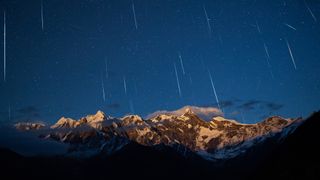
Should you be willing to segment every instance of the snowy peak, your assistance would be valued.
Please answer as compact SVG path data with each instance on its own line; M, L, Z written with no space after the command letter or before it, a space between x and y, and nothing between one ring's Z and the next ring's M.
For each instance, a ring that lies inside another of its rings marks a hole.
M86 116L86 118L87 122L91 123L92 122L101 122L108 119L104 112L103 112L99 110L98 112L97 110L97 113L93 115L90 115Z
M214 117L212 121L225 121L228 120L223 117L219 116L218 116L216 117Z
M215 117L209 122L213 124L220 122L221 123L226 122L224 123L229 123L245 125L246 124L242 124L236 121L237 120L227 119L226 118L219 116Z
M187 106L184 111L184 115L195 115L195 114L192 109L191 107Z
M79 126L80 124L81 123L77 121L70 118L61 117L57 122L57 123L51 126L52 129L61 128L74 128Z
M274 126L283 126L288 124L292 122L292 120L283 118L279 116L273 116L271 117L270 117L261 122L260 124Z
M174 119L176 116L174 115L161 114L159 115L158 115L150 119L152 123L153 122L155 123L160 122L166 120Z
M144 124L144 121L140 116L136 115L128 115L126 116L122 118L121 117L122 123L124 126L133 125L140 125Z
M25 131L32 130L37 130L41 129L45 127L45 124L41 123L33 123L25 122L21 122L14 125L14 126L16 129Z
M75 120L70 118L67 118L63 117L58 120L57 123L50 127L53 129L58 128L76 128L83 125L88 125L94 128L100 128L102 123L106 120L110 118L105 115L105 113L99 110L96 114L92 115L88 115L85 117L80 118L79 120Z

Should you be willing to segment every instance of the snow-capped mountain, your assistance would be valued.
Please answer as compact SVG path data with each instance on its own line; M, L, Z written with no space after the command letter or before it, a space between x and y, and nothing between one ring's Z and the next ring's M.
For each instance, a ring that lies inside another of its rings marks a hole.
M41 129L45 127L45 124L41 123L18 123L14 125L16 129L21 130L36 130Z
M134 142L149 147L155 147L159 145L163 145L172 147L185 156L189 156L187 152L193 152L208 160L226 159L235 157L245 152L251 147L262 142L267 139L276 135L280 134L279 141L292 133L295 129L302 122L302 119L287 119L277 116L270 117L261 122L254 124L241 124L234 120L230 120L220 116L213 117L210 121L206 121L200 118L192 108L184 108L184 112L179 114L159 114L146 120L137 115L130 115L120 118L115 118L107 116L101 111L93 115L89 115L78 120L63 117L58 120L56 124L49 127L41 137L49 140L50 139L64 143L70 144L69 153L73 154L100 153L112 154L120 149L130 142ZM41 125L18 123L15 128L23 130L32 130L45 129L45 125Z

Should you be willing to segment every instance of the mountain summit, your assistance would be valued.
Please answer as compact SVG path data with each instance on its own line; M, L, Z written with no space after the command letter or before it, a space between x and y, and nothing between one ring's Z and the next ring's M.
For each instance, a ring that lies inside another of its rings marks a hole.
M230 120L220 116L215 116L209 122L199 117L198 113L202 111L202 115L207 112L197 108L187 106L174 113L159 113L151 118L146 120L137 115L130 115L120 118L115 118L107 116L102 111L98 111L96 114L83 117L78 120L62 117L41 136L47 139L52 139L63 143L70 144L69 153L82 153L91 152L111 154L119 150L131 142L137 143L144 146L153 147L160 145L164 145L174 148L185 156L189 156L187 152L193 152L208 160L226 159L235 157L245 152L251 147L279 134L281 138L291 134L302 121L301 119L287 119L277 116L270 117L259 123L253 124L242 124L234 120ZM24 124L20 124L22 130L39 129L40 126Z

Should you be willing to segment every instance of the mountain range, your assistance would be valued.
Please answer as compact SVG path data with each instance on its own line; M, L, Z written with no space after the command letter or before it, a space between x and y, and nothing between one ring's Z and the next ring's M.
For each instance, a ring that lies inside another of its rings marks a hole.
M119 118L111 117L100 111L93 115L89 115L76 120L69 118L62 117L54 125L47 125L40 123L21 123L15 124L15 128L21 131L37 135L41 141L52 141L67 145L67 151L63 154L51 156L37 156L27 157L16 153L6 148L0 148L0 159L5 165L4 172L18 171L22 173L13 175L17 177L25 177L37 179L68 179L72 178L81 179L138 178L142 179L159 178L173 178L194 179L198 178L231 179L319 179L320 165L319 144L317 131L320 127L320 112L315 113L308 118L287 119L277 116L273 116L255 124L243 124L234 120L226 119L218 115L209 120L204 120L190 107L185 107L181 114L158 114L145 120L138 115L130 115Z
M203 120L194 112L192 107L183 107L182 115L163 114L159 114L146 120L137 115L130 115L119 118L113 118L100 111L93 115L88 115L77 120L69 118L62 117L54 124L48 127L40 123L19 123L15 125L16 129L31 131L44 130L40 136L42 139L53 140L70 145L67 154L84 156L102 153L109 155L114 153L122 148L131 142L150 147L157 147L161 145L172 147L185 156L188 156L189 152L195 153L205 159L213 161L220 159L226 159L233 158L243 153L252 146L262 142L271 137L280 134L279 141L295 130L304 120L300 118L296 119L287 119L277 116L270 117L256 124L241 124L236 121L217 116L208 121Z

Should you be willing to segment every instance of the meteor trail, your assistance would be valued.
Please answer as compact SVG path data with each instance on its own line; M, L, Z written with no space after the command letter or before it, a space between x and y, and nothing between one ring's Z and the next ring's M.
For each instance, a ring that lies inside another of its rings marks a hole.
M208 70L210 80L213 91L216 99L217 104L219 109L221 110L220 104L218 98L215 87L213 81L212 76L210 71Z
M124 90L125 94L127 94L127 85L125 76L123 76L123 80Z
M102 94L102 95L104 102L106 101L106 97L105 93L104 84L103 78L101 78Z
M268 66L268 68L270 72L272 78L274 78L273 72L271 68L270 60L270 56L267 45L266 45L264 41L263 46L264 44L264 48L266 55L266 59Z
M306 2L305 0L304 1L304 3L308 10L315 22L317 22L317 19L312 11L309 6Z
M264 43L264 48L267 58L266 57L268 65L270 68L271 66L271 65L269 61L270 57L269 53L268 48L264 42L263 45Z
M284 25L296 31L297 29L294 27L286 23L283 23Z
M43 31L44 29L44 23L43 10L43 0L41 0L41 25Z
M211 32L212 30L211 29L210 20L207 13L205 6L203 6L203 11L204 9L205 16L207 23L209 36L211 37Z
M3 50L3 62L4 66L3 67L4 69L3 74L4 72L3 77L5 82L6 80L6 13L4 10L4 17L3 32L3 45L4 43Z
M179 93L180 98L182 95L180 85L180 81L179 80L177 71L175 63L174 64L175 75L176 77L177 85Z
M138 26L136 18L136 15L134 3L132 0L132 8L134 20L136 30L137 28L138 30Z
M182 57L181 58L181 54L179 51L179 54L178 54L181 66L183 74L184 75L185 75L185 71Z
M295 60L292 53L291 48L287 39L286 38L286 42L290 56L295 69L297 69L295 62Z
M261 34L261 30L259 25L256 19L256 27L259 33Z

